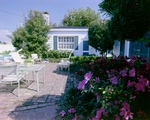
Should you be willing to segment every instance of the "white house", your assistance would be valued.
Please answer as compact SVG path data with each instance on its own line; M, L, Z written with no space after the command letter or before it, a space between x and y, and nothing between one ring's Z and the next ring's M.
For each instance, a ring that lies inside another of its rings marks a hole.
M74 52L74 56L88 55L93 54L97 55L98 51L97 53L96 51L93 47L89 46L88 41L87 43L88 39L88 27L72 26L74 27L64 26L62 27L53 27L48 33L48 35L50 38L47 43L50 44L50 50L72 50Z

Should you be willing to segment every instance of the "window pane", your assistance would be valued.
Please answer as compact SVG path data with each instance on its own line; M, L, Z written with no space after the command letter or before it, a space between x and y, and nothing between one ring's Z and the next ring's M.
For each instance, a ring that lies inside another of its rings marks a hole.
M89 54L89 52L83 52L83 55L88 56Z
M83 51L88 51L89 49L89 45L87 41L83 41Z

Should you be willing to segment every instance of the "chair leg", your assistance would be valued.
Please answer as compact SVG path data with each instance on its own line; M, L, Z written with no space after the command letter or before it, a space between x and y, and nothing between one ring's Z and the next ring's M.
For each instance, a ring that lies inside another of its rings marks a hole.
M20 90L20 81L18 81L18 98L19 96L20 92L19 94Z

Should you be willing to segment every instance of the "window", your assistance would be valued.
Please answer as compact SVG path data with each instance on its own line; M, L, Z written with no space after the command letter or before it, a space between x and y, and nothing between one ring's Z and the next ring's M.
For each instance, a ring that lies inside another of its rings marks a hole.
M58 37L58 45L59 49L74 49L74 37Z
M132 56L134 54L139 55L141 57L146 57L147 55L148 49L145 45L148 43L144 42L140 42L134 41L136 42L131 42L130 45L130 51L129 56Z
M89 51L89 46L88 41L83 41L83 51Z

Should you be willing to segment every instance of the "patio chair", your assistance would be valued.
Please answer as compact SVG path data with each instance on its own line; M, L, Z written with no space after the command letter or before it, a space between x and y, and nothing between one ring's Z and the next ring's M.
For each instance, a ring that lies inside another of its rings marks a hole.
M31 56L34 62L41 61L41 57L40 59L37 54L31 54Z
M18 66L15 64L11 64L13 65L0 65L0 75L4 76L2 77L2 81L1 79L0 82L2 84L11 84L12 86L13 83L17 83L18 85L18 96L19 98L20 86L20 82L25 75L25 73L21 72L23 73L20 72L19 74L18 70Z
M61 70L63 70L63 67L67 67L69 72L70 68L70 62L71 54L73 53L71 53L68 58L65 58L61 59L61 60L58 64L58 70L61 66Z
M22 59L18 52L12 52L11 55L14 61L17 63L23 64L24 63L24 59Z

